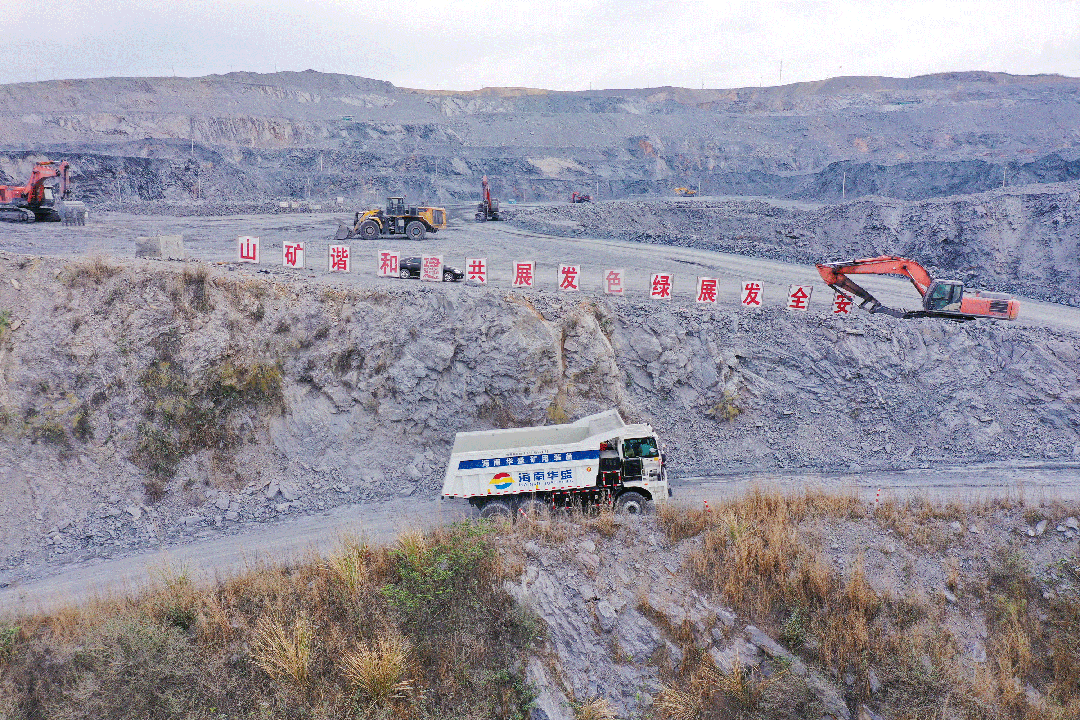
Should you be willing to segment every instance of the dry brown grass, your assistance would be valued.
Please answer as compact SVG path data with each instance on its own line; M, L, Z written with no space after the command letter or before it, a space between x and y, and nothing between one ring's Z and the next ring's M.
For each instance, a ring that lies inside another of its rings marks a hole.
M810 540L818 520L867 518L869 508L849 497L831 498L817 493L785 495L760 489L706 511L661 508L658 522L673 542L696 537L687 565L697 581L761 626L774 630L794 650L804 649L805 660L822 664L829 672L856 678L848 696L870 702L870 670L888 689L889 704L897 718L954 717L966 720L1027 720L1075 717L1080 698L1080 596L1056 596L1047 601L1027 570L1014 559L999 560L985 588L972 578L961 578L959 559L943 554L958 537L947 525L955 520L967 527L972 518L1019 510L1014 501L936 505L920 500L882 502L870 519L879 527L891 530L937 559L947 586L955 592L963 588L967 603L977 603L990 628L987 664L972 663L969 649L958 642L946 625L947 608L931 609L920 597L891 597L874 590L868 580L862 556L845 575L834 570ZM657 701L665 717L715 717L702 696L682 687L664 692ZM1056 518L1074 510L1064 506L1053 511Z
M618 716L615 709L610 702L605 698L596 698L594 699L572 704L572 708L575 720L618 720Z
M156 585L140 596L116 598L46 616L14 618L19 628L9 661L0 665L0 716L14 719L108 717L112 719L238 717L280 718L383 717L429 719L445 717L511 717L522 712L532 697L524 680L525 660L538 631L535 621L505 593L491 526L463 524L411 536L389 549L346 540L337 554L283 567L258 566L208 587L198 587L180 570L160 571Z
M411 655L412 650L409 641L396 632L391 632L375 640L374 644L364 646L346 654L342 659L341 668L350 689L359 694L362 702L366 703L369 709L380 709L392 706L395 702L407 699L415 688L412 679L414 671Z
M95 254L84 259L76 260L69 263L63 276L64 283L70 287L89 287L98 285L121 272L122 268L103 255Z
M312 644L314 629L307 617L300 615L293 620L291 627L281 618L266 616L259 619L254 634L252 651L255 664L276 680L288 680L296 689L302 689L307 683L312 654Z
M726 720L730 718L767 718L771 720L793 720L821 716L820 706L804 681L785 670L781 670L767 674L760 669L744 665L737 658L728 672L719 670L708 656L702 656L697 664L681 675L677 683L665 686L654 700L653 709L658 720Z

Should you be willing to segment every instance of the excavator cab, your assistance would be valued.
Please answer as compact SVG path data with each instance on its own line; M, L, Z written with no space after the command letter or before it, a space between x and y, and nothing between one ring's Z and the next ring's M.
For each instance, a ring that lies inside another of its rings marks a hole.
M963 283L958 281L943 280L935 281L931 284L924 297L924 309L928 311L960 311L964 288Z

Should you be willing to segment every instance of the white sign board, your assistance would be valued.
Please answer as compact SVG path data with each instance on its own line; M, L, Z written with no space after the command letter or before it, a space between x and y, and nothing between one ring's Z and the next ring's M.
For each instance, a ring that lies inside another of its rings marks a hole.
M238 238L238 249L237 262L246 263L252 263L256 264L260 263L260 241L258 237L242 236Z

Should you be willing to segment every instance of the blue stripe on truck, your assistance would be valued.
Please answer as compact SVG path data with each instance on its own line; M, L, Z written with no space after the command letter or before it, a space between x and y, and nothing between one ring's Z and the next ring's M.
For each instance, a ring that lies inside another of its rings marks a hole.
M535 464L546 464L587 460L599 460L599 450L584 450L562 453L550 453L510 456L459 461L458 469L462 470L509 467L513 466Z

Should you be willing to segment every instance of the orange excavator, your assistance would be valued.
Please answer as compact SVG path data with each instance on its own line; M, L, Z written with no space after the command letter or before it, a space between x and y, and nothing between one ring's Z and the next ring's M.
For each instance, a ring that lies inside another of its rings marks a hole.
M503 220L499 210L499 199L491 197L488 180L485 174L482 180L482 201L478 204L475 219L478 222Z
M934 280L926 269L913 260L895 256L882 256L874 258L819 264L817 268L823 280L837 292L862 299L859 306L871 313L882 313L901 318L936 317L964 320L979 318L1015 319L1019 311L1019 302L1008 294L977 291L969 291L966 295L963 283L956 280ZM923 299L923 309L911 311L887 307L883 305L871 294L848 277L855 274L887 274L908 277Z
M70 192L69 163L65 161L57 163L47 160L37 162L32 171L30 178L25 185L19 186L0 185L0 220L12 222L60 222L63 218L58 210Z

